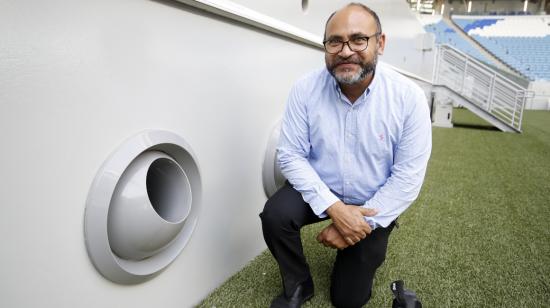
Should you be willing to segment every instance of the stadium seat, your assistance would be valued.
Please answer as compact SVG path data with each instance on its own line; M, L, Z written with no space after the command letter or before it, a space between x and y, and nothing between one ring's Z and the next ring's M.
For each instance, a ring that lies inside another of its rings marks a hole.
M550 81L550 29L545 18L526 16L509 16L511 17L487 18L482 17L476 18L453 18L453 21L474 39L484 46L493 54L504 62L516 69L532 80L545 79Z

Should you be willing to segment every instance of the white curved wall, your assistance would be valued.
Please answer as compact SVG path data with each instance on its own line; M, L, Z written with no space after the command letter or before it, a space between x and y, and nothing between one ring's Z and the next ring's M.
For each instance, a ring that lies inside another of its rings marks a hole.
M418 47L424 39L425 31L414 13L410 10L406 1L396 0L389 1L381 0L374 0L372 1L364 1L380 13L380 17L384 31L387 35L387 41L385 51L382 60L387 62L396 67L424 78L428 80L432 80L434 58L435 54L435 50L421 51Z
M0 232L4 235L0 268L0 307L187 307L196 303L265 248L258 216L265 200L261 171L265 148L271 128L281 116L290 86L299 76L324 64L322 51L172 2L123 0L71 1L0 1L0 173ZM83 232L85 202L92 181L101 164L124 140L147 128L169 130L181 135L192 147L202 171L203 189L203 208L193 237L180 256L159 277L135 286L117 285L103 278L93 267L86 253ZM321 33L326 17L316 11L330 12L345 2L337 1L311 1L308 14L302 15L300 1L281 1L274 15L285 14L298 20L313 19L296 23L312 31L318 28ZM400 1L388 1L381 14L387 31L394 34L383 60L418 74L419 55L399 55L400 44L398 30L391 5ZM398 62L404 57L408 59L401 67ZM382 1L373 1L373 6L382 5ZM260 5L248 0L252 8ZM266 2L265 12L272 10Z
M368 1L358 1L367 5L377 12L380 18L383 30L386 34L386 48L381 60L401 69L431 81L433 67L434 51L421 51L417 48L420 40L419 36L426 33L416 16L410 9L407 2L403 0L370 0ZM295 0L264 1L250 0L232 0L234 2L316 34L322 37L326 20L334 10L352 1L332 0L310 0L308 8L304 14L301 9L301 1Z

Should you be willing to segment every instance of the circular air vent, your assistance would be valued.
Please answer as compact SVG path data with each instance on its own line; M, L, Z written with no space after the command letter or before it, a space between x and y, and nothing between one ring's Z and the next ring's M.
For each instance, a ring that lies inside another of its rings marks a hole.
M85 238L89 255L94 265L103 276L112 281L125 284L138 283L149 279L166 267L177 257L189 240L196 224L200 207L201 193L201 182L199 168L188 144L176 134L164 131L147 131L131 138L119 147L105 162L96 175L87 199L85 219Z

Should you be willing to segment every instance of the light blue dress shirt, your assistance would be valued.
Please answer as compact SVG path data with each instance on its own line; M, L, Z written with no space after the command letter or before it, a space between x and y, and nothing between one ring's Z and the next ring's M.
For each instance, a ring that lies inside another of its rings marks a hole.
M291 90L282 123L280 140L277 149L278 162L283 174L311 207L314 213L320 217L326 217L325 209L339 200L347 204L360 205L378 210L377 216L365 218L372 227L386 227L411 205L418 195L425 175L427 164L431 151L431 123L428 106L424 92L413 82L379 62L372 82L366 91L352 104L341 91L336 81L325 68L310 73L296 83Z

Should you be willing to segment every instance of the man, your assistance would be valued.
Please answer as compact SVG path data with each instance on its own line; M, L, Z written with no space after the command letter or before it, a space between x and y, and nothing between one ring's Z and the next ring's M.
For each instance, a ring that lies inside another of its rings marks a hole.
M283 120L278 149L278 160L282 173L288 180L287 184L268 200L261 215L264 238L280 269L284 292L273 300L271 307L298 307L313 296L313 284L303 252L300 236L300 227L330 218L333 222L319 233L317 240L325 246L338 249L331 278L331 301L337 307L359 307L367 303L370 298L375 271L384 262L389 235L397 218L417 197L423 181L431 149L431 124L427 102L422 90L412 82L382 64L377 65L377 59L384 51L385 39L377 14L362 4L352 3L333 13L326 23L324 44L326 68L314 72L299 80L291 90Z

